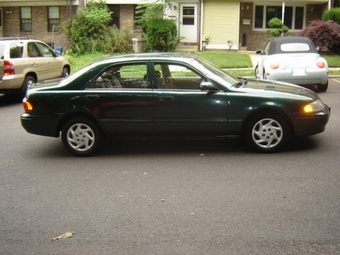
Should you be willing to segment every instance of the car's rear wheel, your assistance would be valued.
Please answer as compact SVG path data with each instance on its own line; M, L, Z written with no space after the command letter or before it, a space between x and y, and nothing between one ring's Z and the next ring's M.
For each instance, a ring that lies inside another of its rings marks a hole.
M282 149L287 140L289 133L289 127L286 121L280 116L276 114L270 113L261 113L252 118L248 123L246 127L245 133L245 137L248 144L256 150L262 152L274 152Z
M63 126L62 131L62 141L64 145L69 151L75 155L80 156L89 156L94 154L98 148L101 138L101 134L97 126L93 122L88 119L84 118L75 118L70 120Z
M255 78L260 79L260 75L258 66L256 66L255 69Z
M35 83L36 83L36 79L33 77L29 75L27 75L21 87L18 91L19 94L18 94L20 98L22 98L26 95L27 89Z
M318 84L317 87L318 91L321 92L325 92L328 88L328 82L325 84Z

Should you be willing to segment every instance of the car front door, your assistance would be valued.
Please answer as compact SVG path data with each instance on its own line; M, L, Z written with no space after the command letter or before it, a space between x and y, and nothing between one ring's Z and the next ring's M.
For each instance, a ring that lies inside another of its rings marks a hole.
M39 42L36 43L41 53L42 57L41 61L42 61L44 67L43 71L44 77L44 79L49 79L54 78L61 77L62 71L62 63L56 56L53 50L47 45L43 43Z
M87 88L83 92L83 104L101 123L105 133L110 136L126 136L130 137L137 136L148 136L153 134L153 90L151 89L147 80L147 63L140 63L138 64L128 64L112 66L104 70L88 84Z
M155 103L154 110L154 123L155 134L159 136L169 135L178 136L208 136L225 135L227 131L228 105L227 96L223 91L215 90L202 90L199 85L207 79L203 76L183 65L179 64L155 63L154 67L156 71L158 89L154 90Z

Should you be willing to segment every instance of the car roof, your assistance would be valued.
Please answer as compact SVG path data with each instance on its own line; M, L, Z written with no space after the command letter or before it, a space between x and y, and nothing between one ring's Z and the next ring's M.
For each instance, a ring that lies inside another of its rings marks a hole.
M143 60L177 60L182 62L183 61L190 61L197 58L198 57L190 53L170 52L165 52L163 53L140 53L130 54L116 55L112 56L102 59L96 61L95 63L98 63L102 62L111 61L113 60L117 62L131 60L136 60L134 61Z
M306 53L318 53L314 44L308 37L296 36L284 36L280 37L275 37L270 40L270 49L269 47L268 53L269 55L273 54L284 53L292 53L286 51L284 52L282 51L280 46L283 44L292 43L301 43L308 44L309 46L309 51L306 51Z

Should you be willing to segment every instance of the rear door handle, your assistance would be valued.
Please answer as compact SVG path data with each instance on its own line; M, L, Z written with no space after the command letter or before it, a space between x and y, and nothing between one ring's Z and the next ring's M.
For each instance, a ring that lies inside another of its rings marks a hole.
M172 96L162 96L158 98L161 100L159 101L169 101L174 100L174 97Z
M85 98L89 100L96 100L100 98L98 95L86 95Z

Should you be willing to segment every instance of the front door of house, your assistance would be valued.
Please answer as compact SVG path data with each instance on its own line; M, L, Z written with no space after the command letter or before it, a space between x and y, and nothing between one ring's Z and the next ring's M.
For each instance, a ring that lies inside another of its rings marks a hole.
M197 8L197 4L180 4L180 16L179 33L181 37L186 37L180 41L182 42L197 42L198 34L198 29Z

